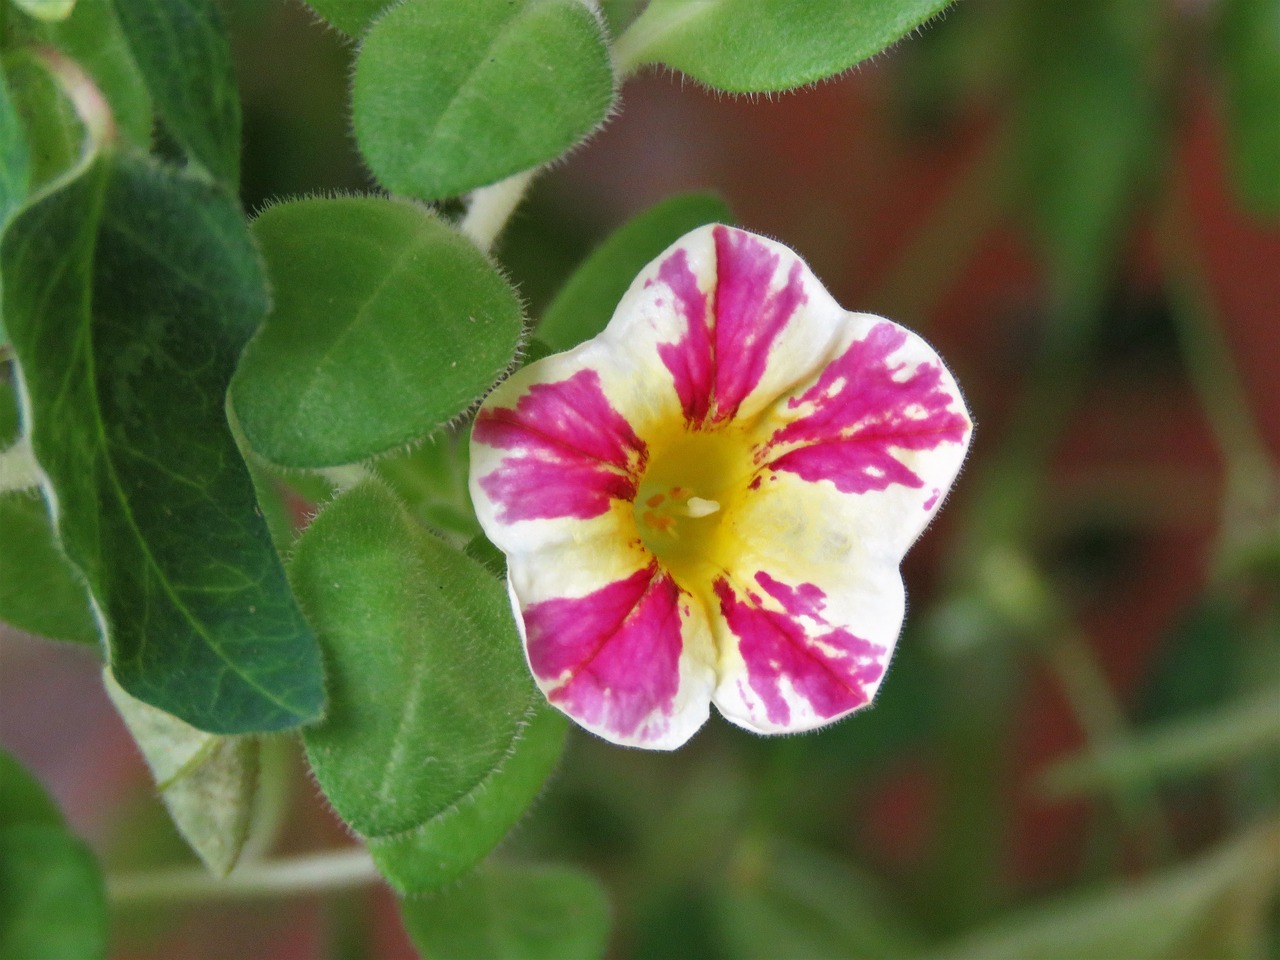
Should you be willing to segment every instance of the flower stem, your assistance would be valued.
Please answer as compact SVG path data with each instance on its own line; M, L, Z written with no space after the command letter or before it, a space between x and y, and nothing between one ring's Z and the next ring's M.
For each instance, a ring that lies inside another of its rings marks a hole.
M536 168L521 172L489 186L480 188L473 192L468 209L460 224L461 232L472 240L480 249L487 251L491 248L525 193L537 172Z
M40 480L39 468L28 439L23 437L9 447L0 451L0 493L36 488Z
M217 877L200 867L169 868L107 877L108 898L117 906L151 903L171 903L198 900L246 898L314 893L352 888L379 881L380 875L367 851L362 848L351 848L270 861L243 864L224 878Z

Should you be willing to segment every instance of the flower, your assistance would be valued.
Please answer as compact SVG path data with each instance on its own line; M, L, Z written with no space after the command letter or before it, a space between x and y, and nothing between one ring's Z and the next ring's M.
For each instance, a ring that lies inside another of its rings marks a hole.
M972 427L956 383L926 342L891 320L841 309L794 251L762 237L720 224L691 231L645 268L624 296L604 333L574 349L527 365L494 390L477 413L471 441L471 492L482 528L507 557L510 595L532 673L551 703L586 728L615 743L667 750L681 745L707 720L712 702L729 721L761 734L811 730L869 704L881 682L902 624L906 600L898 564L937 510L964 458Z

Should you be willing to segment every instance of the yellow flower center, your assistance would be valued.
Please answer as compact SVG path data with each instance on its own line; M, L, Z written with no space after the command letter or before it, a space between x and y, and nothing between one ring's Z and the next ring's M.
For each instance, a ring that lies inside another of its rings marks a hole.
M733 516L756 470L751 455L752 446L743 433L730 427L707 432L686 430L682 427L650 444L650 459L633 508L641 539L684 590L707 591L714 576L724 569L737 541Z

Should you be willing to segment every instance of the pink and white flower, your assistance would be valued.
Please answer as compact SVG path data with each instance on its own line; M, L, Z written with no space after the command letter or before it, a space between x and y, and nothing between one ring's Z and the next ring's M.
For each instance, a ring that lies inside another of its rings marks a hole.
M881 317L844 311L791 249L753 234L717 224L688 233L640 273L599 337L521 369L492 393L477 414L472 440L470 490L483 528L507 556L509 589L531 671L550 701L580 724L614 743L658 749L678 748L707 720L712 702L733 723L763 734L813 729L870 704L884 675L905 615L900 560L938 509L965 456L972 428L957 385L932 349L915 334Z

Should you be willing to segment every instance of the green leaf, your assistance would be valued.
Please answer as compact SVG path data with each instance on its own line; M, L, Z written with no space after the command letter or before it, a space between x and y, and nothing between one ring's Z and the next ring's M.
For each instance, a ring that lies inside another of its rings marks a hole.
M1017 913L936 952L930 951L920 960L1117 960L1180 960L1191 957L1223 958L1249 955L1234 938L1245 925L1245 911L1254 910L1266 899L1252 895L1252 891L1268 889L1276 880L1276 864L1280 863L1280 834L1274 826L1254 831L1192 863L1142 882L1118 885Z
M609 928L609 902L603 889L593 877L579 870L560 866L518 867L489 864L446 890L418 899L400 901L401 917L411 938L423 956L446 957L456 960L590 960L604 956Z
M26 824L37 824L60 827L64 822L60 812L39 783L10 753L0 747L0 829Z
M117 17L165 128L190 158L234 193L238 188L240 153L240 102L226 30L213 0L113 0Z
M539 694L518 727L509 752L450 806L435 814L414 831L394 836L367 839L370 852L379 869L396 889L406 893L435 889L462 876L496 847L531 805L562 754L567 726L566 717L546 705Z
M885 958L915 956L923 942L919 933L909 927L868 879L856 873L845 863L814 850L778 843L767 849L743 851L715 903L721 934L739 960L802 957L812 960L823 958Z
M200 731L169 714L132 697L118 685L107 668L103 676L108 695L127 726L148 764L162 799L180 833L212 873L224 877L236 863L249 833L257 788L258 744L254 738L221 736Z
M392 4L395 0L305 0L308 6L331 25L352 38L358 38L364 34L380 13Z
M30 824L0 829L0 956L24 960L91 960L107 956L107 911L102 879L93 856L85 844L60 827L38 824Z
M107 910L101 875L89 849L66 830L61 814L38 782L8 753L0 749L0 957L16 960L76 960L105 957L107 944Z
M45 21L60 21L66 19L71 13L76 4L76 0L13 0L17 7L33 17Z
M24 201L31 182L31 155L18 110L9 93L9 84L4 72L0 71L0 232Z
M366 35L355 69L353 96L354 129L359 146L375 176L391 191L424 199L438 199L467 191L554 159L584 138L604 120L615 98L613 72L601 25L593 11L580 0L407 0L380 17Z
M150 147L154 116L151 98L145 81L114 12L111 0L86 0L77 4L71 16L63 21L46 25L38 34L76 61L89 75L109 102L116 125L134 145L145 150Z
M732 216L724 202L714 194L690 193L669 198L630 220L607 238L573 274L547 309L537 329L537 336L555 352L566 350L601 333L621 298L643 268L687 232L708 223L732 223Z
M1044 789L1057 796L1128 786L1147 786L1154 782L1220 770L1262 753L1280 757L1280 689L1272 689L1246 699L1233 701L1219 709L1138 732L1121 744L1104 747L1058 763L1044 776Z
M620 71L645 63L665 63L714 88L734 92L780 91L802 86L839 73L887 48L946 7L949 0L706 0L654 0L618 41L616 55Z
M323 511L299 540L290 568L298 596L318 629L330 670L332 704L325 722L303 732L314 775L336 810L364 838L391 883L403 892L441 884L465 871L492 848L531 801L557 759L565 726L546 709L528 674L503 586L479 565L418 527L381 483L368 482L350 489Z
M1035 4L1027 7L1029 48L1022 54L1030 72L1019 87L1016 128L1027 201L1050 262L1053 299L1080 312L1095 309L1111 278L1144 175L1159 168L1158 153L1164 145L1160 105L1147 68L1160 10L1149 5L1095 0L1081 0L1068 4Z
M89 155L75 175L19 214L0 243L4 311L29 402L34 451L51 485L62 546L86 578L107 626L113 673L131 694L210 732L236 733L287 728L317 718L324 703L318 646L292 597L225 419L225 392L236 358L265 309L265 291L259 264L236 206L220 189L137 158Z
M1232 167L1237 189L1243 199L1260 215L1280 218L1280 180L1276 159L1280 154L1280 3L1275 0L1224 0L1221 6L1221 47L1226 86L1228 130Z
M429 212L407 201L351 197L304 200L270 207L252 227L266 259L274 296L274 309L243 355L232 389L234 408L251 447L265 458L282 466L316 468L351 463L391 451L424 437L471 405L508 368L522 332L521 308L513 291L478 248Z
M0 620L25 631L53 639L91 644L96 644L100 639L89 596L81 579L58 546L45 503L35 491L18 491L0 495Z

